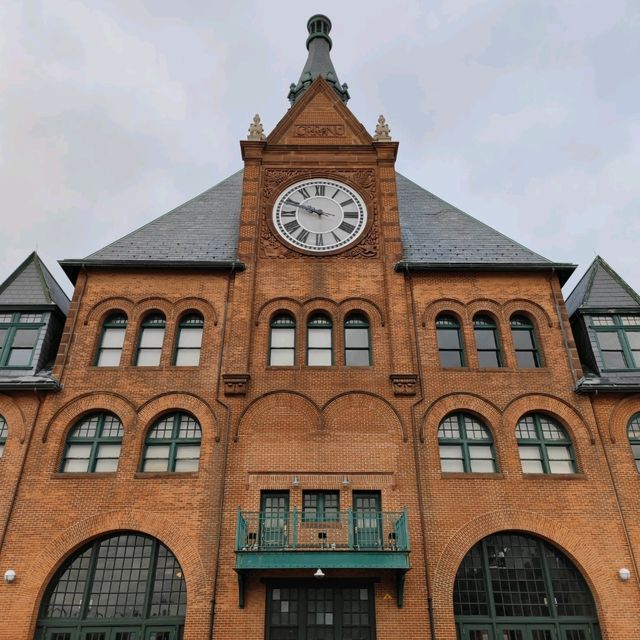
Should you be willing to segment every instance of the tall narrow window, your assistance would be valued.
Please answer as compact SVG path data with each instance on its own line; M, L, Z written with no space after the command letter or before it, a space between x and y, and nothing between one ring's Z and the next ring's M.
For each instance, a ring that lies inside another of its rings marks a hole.
M473 321L478 360L479 367L495 368L503 366L496 323L489 315L476 315Z
M118 366L120 362L127 324L127 316L121 313L113 313L107 317L103 324L100 342L96 356L96 366Z
M333 363L332 350L332 323L329 317L323 314L316 314L309 319L307 327L307 364L311 366L331 366Z
M136 365L141 366L156 366L160 364L161 356L166 324L164 315L160 313L153 313L146 316L142 323L138 346L136 361Z
M512 315L510 322L512 338L518 366L522 368L536 368L541 366L540 362L540 358L537 346L534 327L532 321L522 314Z
M0 314L0 367L10 367L27 368L32 365L33 354L37 343L41 328L44 323L42 313L29 313L9 312Z
M636 413L631 419L628 425L628 436L632 452L637 469L640 471L640 413Z
M0 415L0 458L2 458L8 434L8 427L6 421L4 417Z
M491 433L487 427L472 415L464 413L457 413L448 415L441 423L438 430L438 436L441 466L441 470L445 472L457 472L492 473L496 471L495 457Z
M352 313L345 319L345 364L348 366L371 366L371 361L370 330L368 318L363 313Z
M446 314L440 314L436 320L436 332L440 362L442 367L461 367L465 366L464 352L460 328L460 324L454 316Z
M640 315L597 315L591 317L591 324L596 333L604 369L640 369Z
M198 313L192 313L182 317L179 326L175 356L175 365L180 366L197 366L199 363L203 333L204 321L202 316Z
M201 432L200 425L194 417L188 414L178 412L164 416L153 425L147 434L142 470L146 472L156 471L173 472L182 472L197 471L199 467Z
M121 422L115 415L108 413L96 413L85 417L73 427L68 436L61 470L67 473L90 472L115 472L117 469L123 433L123 428Z
M526 414L519 421L516 428L516 434L523 473L567 474L576 473L575 458L571 441L563 428L549 416L537 413Z
M275 316L272 320L270 326L269 366L293 366L295 362L295 321L292 316L286 313L282 313Z

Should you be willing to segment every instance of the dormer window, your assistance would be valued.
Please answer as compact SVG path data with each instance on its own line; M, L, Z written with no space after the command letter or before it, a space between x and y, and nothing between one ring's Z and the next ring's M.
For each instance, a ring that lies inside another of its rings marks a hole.
M30 313L10 312L0 314L0 367L28 368L32 366L33 356L43 322L43 313Z
M640 315L616 315L597 315L591 317L591 324L596 333L597 341L602 362L602 368L606 370L619 369L640 369Z

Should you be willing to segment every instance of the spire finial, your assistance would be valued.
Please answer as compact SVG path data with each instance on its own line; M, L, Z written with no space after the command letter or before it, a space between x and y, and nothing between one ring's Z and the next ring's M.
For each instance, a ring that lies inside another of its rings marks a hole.
M389 125L387 124L384 116L380 115L375 129L375 133L373 139L377 142L382 142L391 141L390 130Z
M249 127L248 132L247 140L262 141L266 139L266 137L264 134L264 130L259 114L255 114L252 122Z

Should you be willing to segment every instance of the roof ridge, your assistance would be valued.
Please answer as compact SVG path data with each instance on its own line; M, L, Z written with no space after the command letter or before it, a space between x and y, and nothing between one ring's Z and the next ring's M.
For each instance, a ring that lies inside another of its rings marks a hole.
M47 283L44 276L42 269L41 261L39 257L34 250L34 266L36 267L36 271L41 282L42 287L44 292L50 303L54 303L51 292Z

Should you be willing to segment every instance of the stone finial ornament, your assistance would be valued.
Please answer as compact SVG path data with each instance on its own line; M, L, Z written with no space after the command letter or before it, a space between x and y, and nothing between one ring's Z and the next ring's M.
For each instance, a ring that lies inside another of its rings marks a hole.
M259 114L254 114L253 121L250 125L248 130L249 134L247 137L247 140L264 141L266 138Z
M378 142L383 141L391 141L390 130L389 125L387 124L384 116L380 114L375 130L374 141Z

